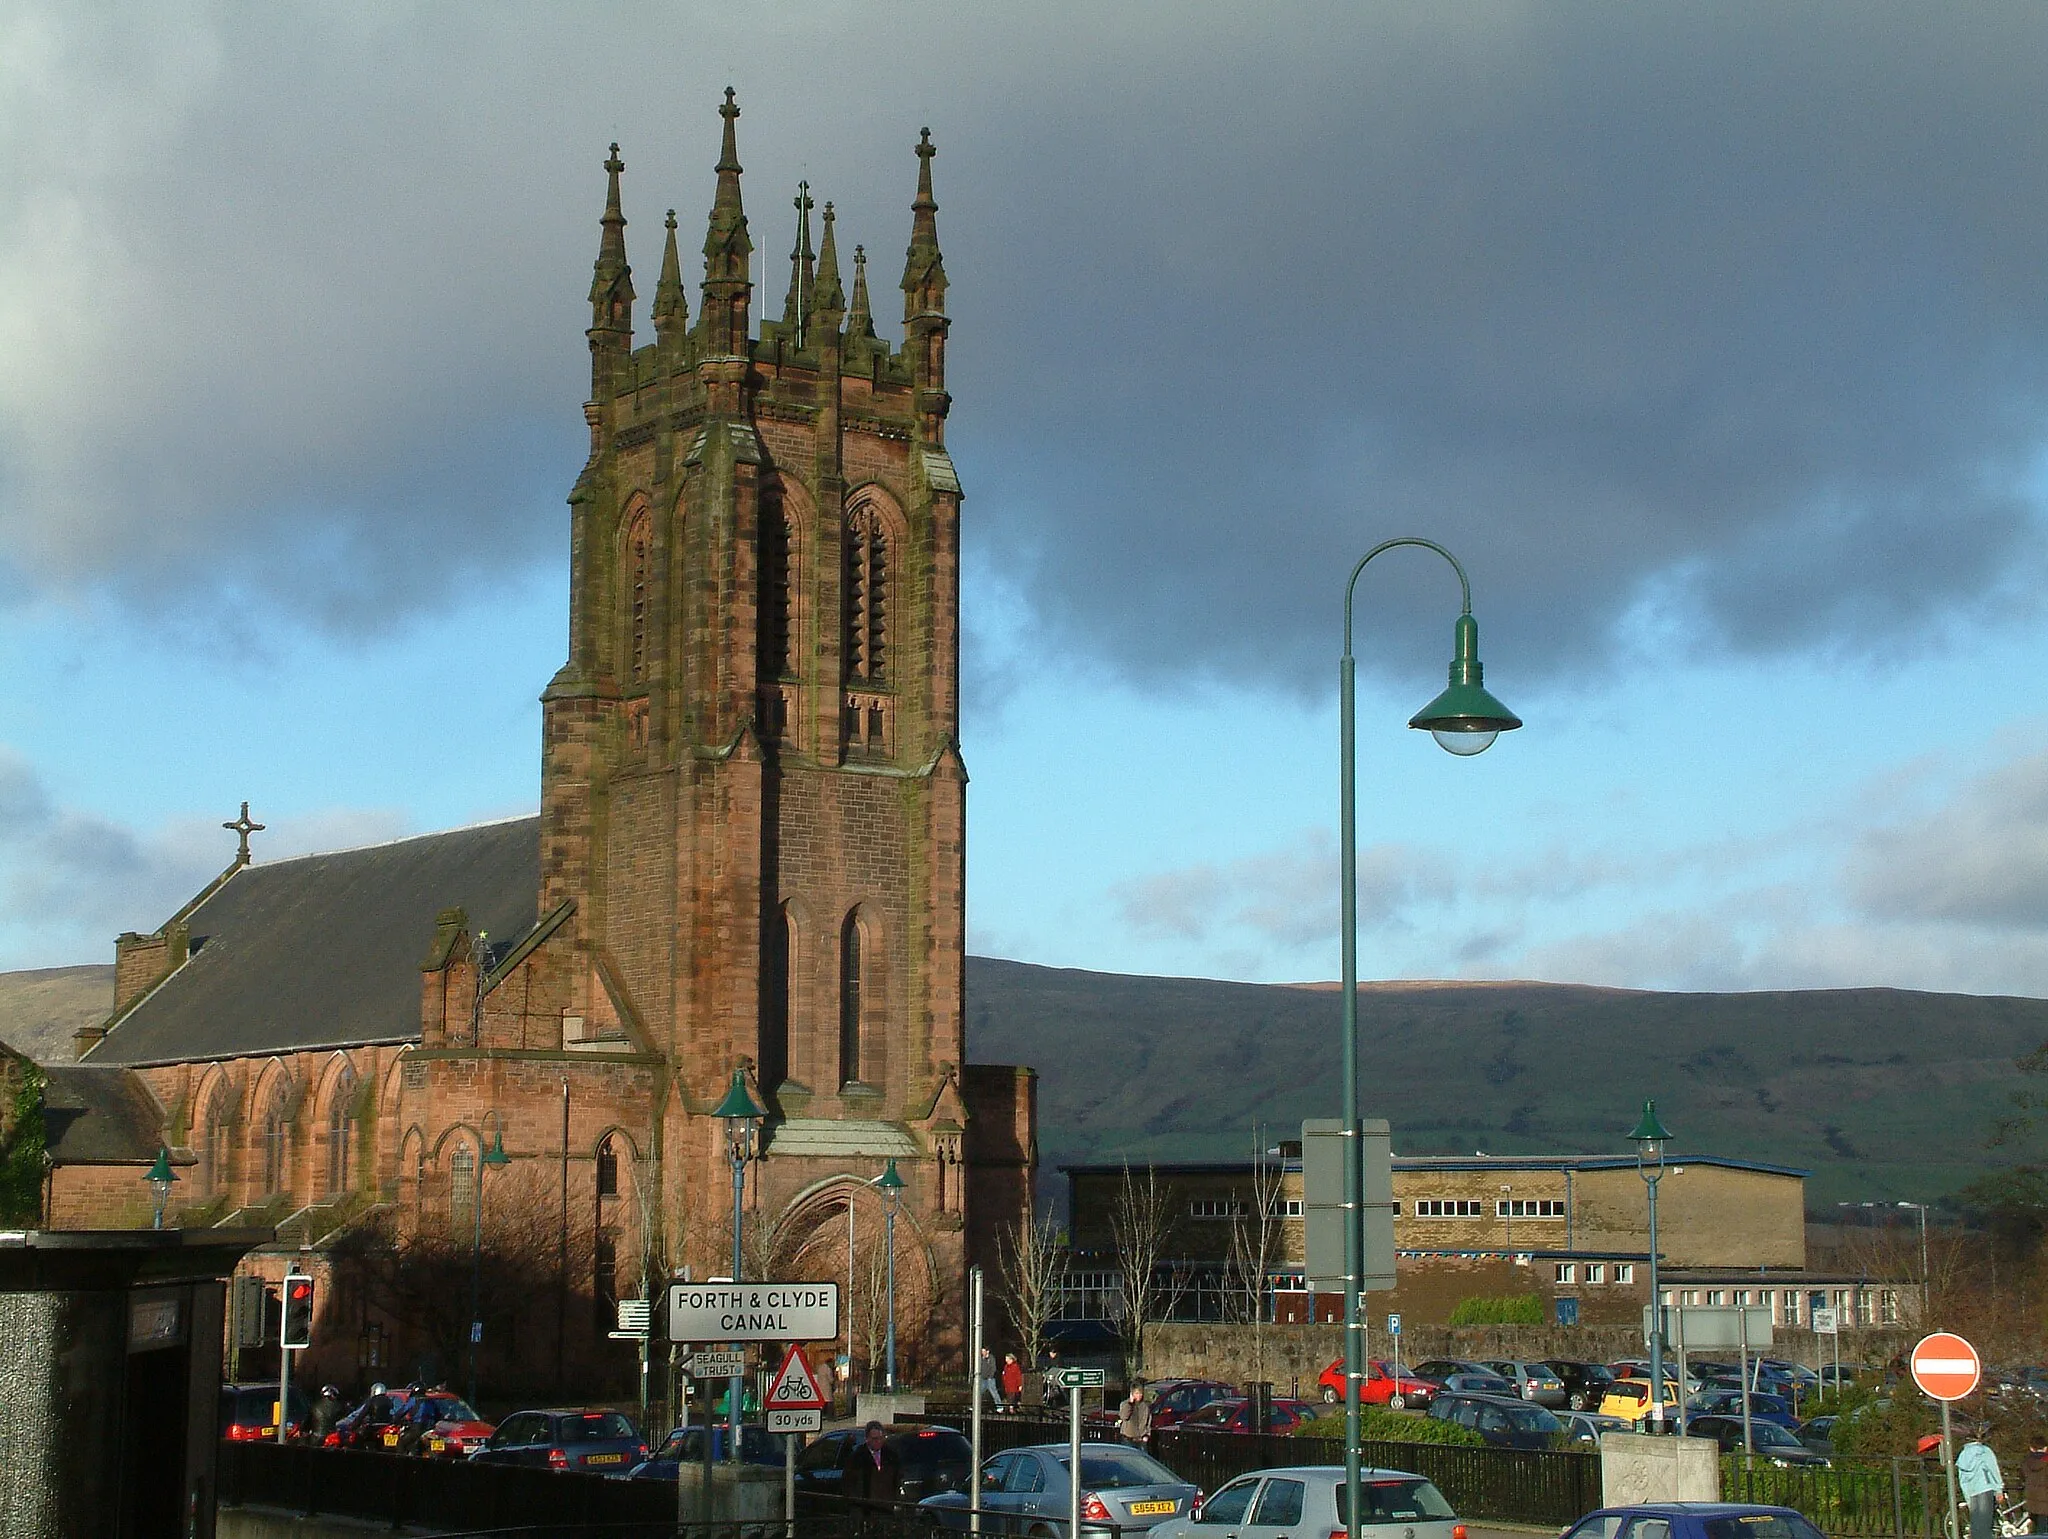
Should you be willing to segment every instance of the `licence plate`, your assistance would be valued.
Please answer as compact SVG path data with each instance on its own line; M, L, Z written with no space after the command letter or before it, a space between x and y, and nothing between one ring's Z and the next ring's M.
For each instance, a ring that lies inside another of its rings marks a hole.
M1133 1516L1170 1514L1176 1510L1177 1503L1170 1500L1136 1501L1128 1505L1128 1510Z
M382 1438L383 1444L388 1448L397 1446L400 1439L399 1434L395 1432L386 1432Z
M427 1445L430 1451L437 1453L444 1452L447 1447L447 1441L441 1438L435 1437L427 1440Z
M584 1462L589 1465L610 1464L618 1464L623 1462L624 1456L619 1453L607 1453L587 1456Z

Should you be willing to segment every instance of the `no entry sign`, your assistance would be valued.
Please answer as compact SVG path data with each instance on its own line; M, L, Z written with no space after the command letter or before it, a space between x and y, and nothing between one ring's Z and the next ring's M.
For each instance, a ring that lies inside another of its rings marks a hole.
M1981 1374L1981 1361L1971 1344L1956 1334L1941 1332L1924 1337L1914 1348L1910 1359L1912 1376L1921 1390L1932 1398L1943 1401L1957 1401L1966 1397L1977 1387Z

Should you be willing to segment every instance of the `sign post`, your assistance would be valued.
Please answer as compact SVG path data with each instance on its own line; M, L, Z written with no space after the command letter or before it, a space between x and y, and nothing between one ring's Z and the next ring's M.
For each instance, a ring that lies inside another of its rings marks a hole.
M784 1484L786 1535L795 1539L795 1450L799 1434L820 1429L825 1398L800 1344L792 1341L762 1402L768 1431L786 1434Z
M970 1295L970 1332L969 1359L973 1380L972 1386L970 1488L970 1532L978 1536L981 1531L981 1473L983 1438L982 1416L986 1385L983 1375L982 1358L984 1347L984 1276L981 1266L975 1265L969 1271Z
M1084 1388L1103 1388L1107 1381L1106 1370L1076 1367L1067 1367L1058 1371L1056 1379L1067 1394L1069 1413L1069 1453L1070 1487L1069 1498L1070 1536L1079 1536L1081 1532L1081 1425L1080 1396L1077 1391Z
M1399 1409L1405 1407L1405 1397L1399 1388L1402 1375L1401 1361L1402 1316L1397 1313L1390 1313L1387 1317L1387 1332L1390 1338L1393 1363L1394 1383L1390 1396L1390 1404L1400 1401L1394 1408Z
M1951 1404L1975 1391L1981 1377L1981 1360L1971 1343L1954 1333L1938 1332L1924 1337L1913 1349L1909 1363L1915 1383L1926 1395L1940 1402L1942 1413L1942 1458L1947 1485L1948 1513L1947 1531L1956 1533L1958 1499L1951 1442Z

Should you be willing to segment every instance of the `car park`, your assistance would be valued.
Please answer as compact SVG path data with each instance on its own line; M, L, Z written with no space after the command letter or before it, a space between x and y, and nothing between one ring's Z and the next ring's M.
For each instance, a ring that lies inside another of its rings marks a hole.
M914 1501L937 1493L967 1490L972 1464L972 1445L955 1427L932 1425L896 1424L885 1429L885 1448L896 1457L901 1475L899 1498ZM848 1427L825 1432L802 1449L795 1464L798 1489L836 1495L841 1488L841 1466L850 1447L863 1441L864 1429Z
M1490 1360L1481 1364L1510 1384L1511 1391L1524 1399L1552 1409L1562 1409L1568 1401L1564 1382L1543 1363L1514 1360Z
M1803 1515L1784 1507L1715 1502L1669 1502L1603 1508L1583 1518L1566 1531L1561 1539L1821 1539L1820 1531Z
M1439 1386L1406 1370L1398 1374L1383 1361L1372 1360L1367 1363L1360 1385L1360 1405L1384 1405L1392 1409L1425 1408ZM1340 1404L1344 1397L1344 1362L1340 1357L1327 1366L1318 1379L1317 1386L1325 1404Z
M1565 1387L1568 1406L1581 1411L1596 1412L1608 1385L1614 1382L1614 1374L1603 1364L1554 1359L1543 1364L1554 1373Z
M1194 1511L1201 1491L1142 1451L1123 1444L1088 1442L1080 1447L1080 1499L1083 1528L1105 1536L1144 1531ZM1073 1494L1066 1443L1015 1448L997 1454L983 1466L981 1481L982 1530L992 1516L999 1531L1042 1539L1064 1534ZM939 1526L964 1531L973 1526L968 1494L951 1490L921 1500L918 1515Z
M1221 1539L1225 1534L1255 1532L1259 1539L1330 1539L1348 1528L1345 1470L1334 1465L1265 1469L1236 1477L1207 1499L1196 1514L1178 1517L1154 1530L1156 1539ZM1361 1471L1360 1526L1362 1533L1405 1539L1466 1539L1467 1529L1432 1482L1416 1474L1395 1469L1369 1468Z
M219 1397L219 1437L229 1442L272 1440L276 1437L276 1412L279 1384L272 1382L255 1384L222 1384ZM294 1386L287 1397L286 1433L289 1438L308 1423L309 1405L304 1395Z
M1428 1415L1473 1430L1490 1446L1530 1449L1558 1447L1567 1437L1562 1423L1546 1409L1511 1395L1469 1394L1446 1390L1433 1402Z
M1773 1423L1756 1421L1752 1418L1749 1447L1754 1455L1781 1467L1825 1467L1830 1463L1827 1457L1807 1447L1790 1431ZM1742 1453L1745 1447L1743 1426L1740 1419L1721 1415L1688 1418L1686 1434L1693 1437L1711 1437L1717 1442L1722 1453Z
M1177 1424L1181 1430L1225 1431L1242 1433L1254 1430L1251 1423L1252 1403L1247 1399L1215 1399ZM1270 1402L1265 1432L1288 1432L1319 1413L1319 1407L1298 1399L1276 1398Z
M647 1446L624 1415L606 1408L519 1411L506 1418L471 1457L472 1463L525 1465L567 1472L623 1473L646 1458Z

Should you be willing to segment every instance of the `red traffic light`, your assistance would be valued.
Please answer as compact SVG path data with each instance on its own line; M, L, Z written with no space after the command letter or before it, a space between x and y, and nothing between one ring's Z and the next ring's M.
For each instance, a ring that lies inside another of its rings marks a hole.
M310 1346L315 1296L313 1278L293 1273L285 1278L281 1343L284 1348L301 1349Z

